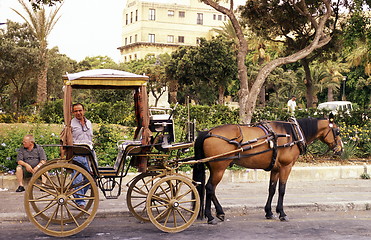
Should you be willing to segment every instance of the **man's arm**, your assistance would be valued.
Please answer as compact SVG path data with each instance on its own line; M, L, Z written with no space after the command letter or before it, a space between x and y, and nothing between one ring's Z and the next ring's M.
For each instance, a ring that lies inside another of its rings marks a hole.
M47 160L46 155L44 149L40 146L38 146L39 150L38 148L39 159L40 159L39 163L35 166L34 171L36 172L42 165L46 163L46 158Z
M35 171L31 166L31 165L27 163L22 160L18 160L17 162L19 166L20 165L24 167L25 167L26 170L31 173L34 173Z

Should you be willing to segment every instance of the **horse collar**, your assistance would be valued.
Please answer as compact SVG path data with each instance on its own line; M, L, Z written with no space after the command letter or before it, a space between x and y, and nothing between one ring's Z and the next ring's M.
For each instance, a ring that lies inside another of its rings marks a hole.
M297 139L295 142L297 143L301 154L304 154L306 151L307 146L303 131L300 126L295 117L290 117L289 120L289 122L291 122L293 126L293 133L295 136L293 137Z

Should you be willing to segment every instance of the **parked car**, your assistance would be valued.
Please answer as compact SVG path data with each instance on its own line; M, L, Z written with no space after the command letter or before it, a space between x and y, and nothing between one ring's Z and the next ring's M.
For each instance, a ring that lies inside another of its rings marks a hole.
M340 112L350 114L350 113L353 109L352 103L348 101L330 101L332 102L328 102L320 103L317 108L319 110L325 110L329 111L335 115L339 113Z

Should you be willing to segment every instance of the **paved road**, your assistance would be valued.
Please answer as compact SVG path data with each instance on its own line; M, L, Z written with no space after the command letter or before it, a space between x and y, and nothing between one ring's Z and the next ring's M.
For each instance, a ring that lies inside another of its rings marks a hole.
M291 217L290 222L281 222L277 220L265 220L263 214L256 212L245 215L230 215L225 222L221 222L215 226L206 224L204 221L197 221L189 228L182 232L173 234L162 232L150 223L140 223L134 218L127 215L119 217L105 218L97 218L85 229L81 232L66 239L86 240L85 239L99 239L155 240L184 240L195 239L210 240L229 239L233 240L238 239L253 239L266 240L273 239L278 240L282 239L289 240L301 239L312 240L324 239L329 240L367 240L371 239L371 211L353 211L331 212L308 212L302 209L292 210L287 211ZM29 222L21 222L7 221L5 222L0 222L0 238L5 240L42 239L55 239L40 232Z

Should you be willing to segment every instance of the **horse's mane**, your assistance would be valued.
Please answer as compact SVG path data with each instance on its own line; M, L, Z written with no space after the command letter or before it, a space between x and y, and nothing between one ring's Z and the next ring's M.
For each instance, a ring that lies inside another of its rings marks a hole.
M306 140L307 141L314 138L318 131L318 120L321 120L317 118L302 118L304 119L299 119L297 120L302 130Z

